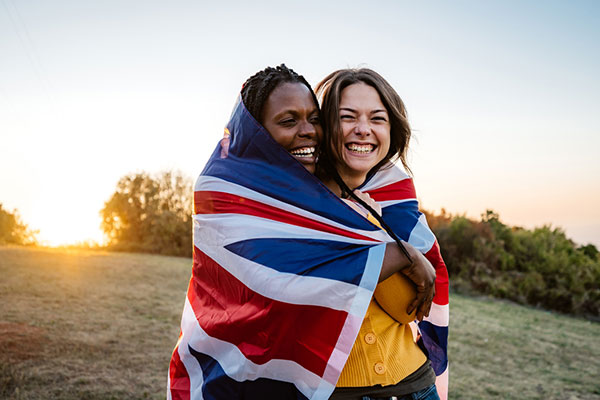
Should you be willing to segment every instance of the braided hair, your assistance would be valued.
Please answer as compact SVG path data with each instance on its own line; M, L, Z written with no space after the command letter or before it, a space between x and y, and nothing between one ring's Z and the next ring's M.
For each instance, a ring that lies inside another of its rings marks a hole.
M318 108L318 101L311 87L302 75L298 74L283 64L276 67L268 67L250 77L243 85L241 93L243 102L246 108L259 123L263 124L263 108L269 96L280 84L287 83L300 83L305 85L310 91L315 104Z

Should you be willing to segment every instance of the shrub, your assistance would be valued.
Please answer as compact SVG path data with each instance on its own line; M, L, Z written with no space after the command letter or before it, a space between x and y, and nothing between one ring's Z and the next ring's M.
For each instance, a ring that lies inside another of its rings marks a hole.
M596 318L600 316L600 257L596 248L592 244L579 247L567 237L562 229L545 226L531 230L515 227L509 227L501 222L498 214L488 209L479 222L463 216L450 216L443 210L438 216L426 212L431 227L438 238L451 278L451 284L455 290L481 293L563 312L589 316Z

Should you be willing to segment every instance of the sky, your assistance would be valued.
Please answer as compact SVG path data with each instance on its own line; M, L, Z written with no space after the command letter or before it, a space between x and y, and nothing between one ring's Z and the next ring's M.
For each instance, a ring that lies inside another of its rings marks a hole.
M0 0L0 203L8 210L17 209L24 222L38 231L40 240L51 245L103 239L99 212L114 191L118 179L130 173L178 170L195 180L219 140L243 81L259 70L284 62L314 85L337 68L370 67L390 81L406 104L413 133L409 159L422 208L478 218L487 208L498 212L503 223L531 228L544 225L562 228L575 242L600 245L600 2L594 1L321 1L210 2L200 1L66 1Z

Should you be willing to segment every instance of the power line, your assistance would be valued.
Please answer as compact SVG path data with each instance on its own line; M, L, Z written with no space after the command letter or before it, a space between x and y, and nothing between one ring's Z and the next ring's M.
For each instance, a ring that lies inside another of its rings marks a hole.
M30 35L26 25L15 4L10 0L2 0L6 13L12 24L15 33L29 61L34 74L42 91L51 105L55 104L54 98L49 81L46 73L33 41ZM12 12L9 7L9 3L12 8Z

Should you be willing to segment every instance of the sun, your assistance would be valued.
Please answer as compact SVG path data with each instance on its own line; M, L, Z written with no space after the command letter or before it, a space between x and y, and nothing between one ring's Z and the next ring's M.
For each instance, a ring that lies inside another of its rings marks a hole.
M38 239L40 244L44 246L54 247L92 242L102 245L105 241L103 234L99 227L100 223L99 217L93 214L90 215L72 210L71 214L59 214L47 215L42 218L38 218L35 228L39 230Z

